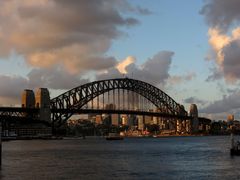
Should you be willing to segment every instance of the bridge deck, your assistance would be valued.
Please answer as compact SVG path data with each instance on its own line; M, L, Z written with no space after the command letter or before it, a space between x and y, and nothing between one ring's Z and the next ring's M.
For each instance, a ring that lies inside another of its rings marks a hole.
M192 119L192 117L190 116L185 116L170 114L158 112L145 111L127 110L120 110L98 109L51 109L51 112L54 113L64 113L81 114L125 114L142 115L150 116L161 117L175 118L184 119Z
M160 117L178 118L181 119L191 119L193 118L189 116L185 116L170 114L159 112L142 111L130 110L120 110L114 109L116 110L104 109L51 109L51 112L54 113L62 113L81 114L125 114L142 115ZM22 113L29 113L34 114L39 112L39 108L31 108L11 107L0 107L0 116L22 116Z

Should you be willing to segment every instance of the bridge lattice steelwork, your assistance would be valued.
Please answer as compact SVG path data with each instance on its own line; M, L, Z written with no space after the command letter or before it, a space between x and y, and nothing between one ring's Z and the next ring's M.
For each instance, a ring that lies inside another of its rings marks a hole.
M51 102L50 108L52 116L52 126L59 127L68 119L74 114L93 113L105 113L146 115L150 115L155 116L168 118L183 119L191 119L191 117L188 117L184 107L175 102L171 97L158 88L148 83L138 80L127 78L121 78L117 79L112 79L96 81L79 86L68 91L52 99ZM0 107L0 119L6 119L10 117L18 118L20 119L33 118L37 121L38 114L40 109L36 108L32 108ZM134 100L143 106L147 103L139 99L141 97L145 99L152 104L157 111L148 112L148 109L142 109L139 107L133 106L130 108L129 102ZM104 102L109 102L109 95L112 91L112 104L118 104L118 107L114 107L116 106L110 108L104 107ZM93 109L94 99L97 99L96 103L97 107ZM101 96L102 102L102 109L99 105L100 102L99 97ZM124 98L127 103L124 108ZM92 104L91 108L88 107L89 103ZM120 102L123 105L120 108Z
M57 123L60 125L75 113L82 109L83 110L86 105L90 102L97 98L101 95L103 95L102 99L104 103L104 94L109 93L111 90L114 97L116 94L119 103L120 95L120 91L123 91L123 95L128 94L129 99L129 92L133 92L143 97L152 103L158 110L162 115L174 117L186 117L187 113L184 109L184 107L175 102L171 97L158 88L148 83L138 80L127 78L120 78L116 79L102 80L93 82L85 84L70 90L52 99L51 101L52 119L53 123ZM97 102L99 110L99 98ZM140 111L138 108L134 111ZM115 96L113 101L114 102Z

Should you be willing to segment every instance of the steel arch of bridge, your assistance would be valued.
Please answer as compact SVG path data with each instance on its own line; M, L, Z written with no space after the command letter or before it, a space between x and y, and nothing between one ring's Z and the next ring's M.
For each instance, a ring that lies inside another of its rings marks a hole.
M56 122L61 123L66 120L74 114L69 110L74 109L74 110L81 109L85 105L96 97L101 95L107 92L117 89L122 89L135 92L135 93L139 94L150 101L152 103L161 111L159 112L167 113L171 115L182 116L186 116L187 113L182 106L177 103L168 95L158 88L148 83L138 80L127 78L120 78L116 79L112 79L96 81L88 83L72 89L56 97L51 100L51 109L68 109L70 112L64 112L53 113L52 119L54 124Z

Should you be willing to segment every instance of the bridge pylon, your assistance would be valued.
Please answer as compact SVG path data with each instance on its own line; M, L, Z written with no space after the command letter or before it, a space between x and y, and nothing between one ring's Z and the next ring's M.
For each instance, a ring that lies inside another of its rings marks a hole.
M37 90L35 96L35 100L36 102L35 107L40 109L39 112L38 119L42 121L52 122L51 121L51 117L50 102L50 97L49 92L47 88L40 88L38 89Z

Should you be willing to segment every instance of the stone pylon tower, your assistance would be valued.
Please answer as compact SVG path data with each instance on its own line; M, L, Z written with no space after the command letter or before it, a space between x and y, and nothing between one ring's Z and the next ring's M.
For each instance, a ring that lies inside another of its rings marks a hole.
M40 108L39 115L39 120L42 120L50 122L51 120L50 102L50 97L49 92L47 88L41 88L37 89L37 90L35 94L35 106L36 108Z
M35 108L35 98L33 90L26 89L22 92L21 99L21 104L22 108ZM24 113L23 116L26 117L30 117L32 116L28 113Z
M22 101L22 107L25 108L34 108L35 106L35 98L33 90L25 89L22 93L22 97L21 95Z
M176 132L180 134L187 132L186 131L186 120L178 119L176 122ZM182 105L180 105L180 109L178 110L181 115L184 116L186 115L185 107Z
M193 117L193 119L191 121L191 130L193 133L198 132L199 128L198 112L197 106L196 104L191 104L190 107L189 116Z

